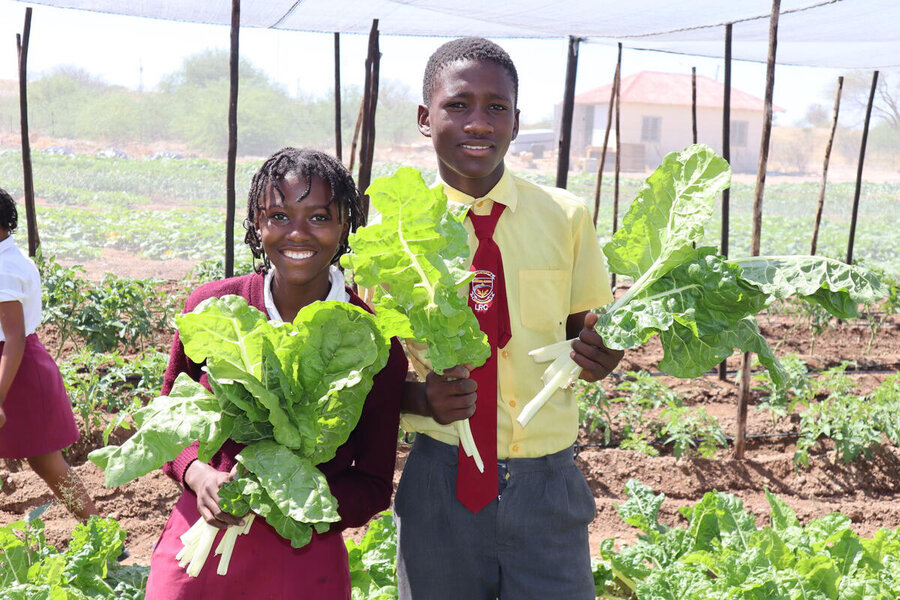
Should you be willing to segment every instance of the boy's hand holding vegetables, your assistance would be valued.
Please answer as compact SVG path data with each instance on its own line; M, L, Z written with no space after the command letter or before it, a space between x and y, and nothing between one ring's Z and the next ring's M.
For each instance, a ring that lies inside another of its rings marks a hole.
M572 351L569 357L582 369L579 377L583 380L589 382L600 381L609 375L617 366L625 354L623 350L611 349L605 345L601 336L594 328L598 320L598 315L588 311L570 315L567 321L567 335L572 339ZM580 331L576 330L580 326Z
M431 417L438 423L444 425L471 417L475 411L477 383L470 377L471 365L459 365L446 370L440 375L431 370L427 375L425 383L408 384L407 393L401 407L404 411Z

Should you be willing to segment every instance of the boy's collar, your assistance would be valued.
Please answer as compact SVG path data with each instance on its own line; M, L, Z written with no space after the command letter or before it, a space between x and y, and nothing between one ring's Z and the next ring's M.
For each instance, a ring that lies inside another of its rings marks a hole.
M3 251L16 245L13 235L9 235L0 242L0 251Z
M464 193L452 187L446 183L438 175L437 184L443 184L445 193L449 201L470 206L483 198L487 198L494 202L498 202L505 205L511 212L515 212L517 205L517 191L513 177L508 168L504 172L497 184L486 194L481 198L475 198Z

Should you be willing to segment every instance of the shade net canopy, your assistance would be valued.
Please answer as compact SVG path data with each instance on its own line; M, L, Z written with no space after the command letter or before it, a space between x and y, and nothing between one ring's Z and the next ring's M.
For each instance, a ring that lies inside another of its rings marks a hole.
M493 3L482 0L241 0L241 26L317 32L368 33L373 19L379 19L379 31L386 35L434 36L445 37L478 36L493 38L558 38L575 35L593 43L614 44L621 41L624 47L712 57L723 56L725 23L733 23L733 59L763 62L767 61L771 0L691 0L687 2L656 0L502 0ZM860 69L892 69L900 66L900 0L782 0L779 24L777 57L780 64ZM227 0L30 0L28 4L41 5L186 22L227 25L231 23L231 3Z

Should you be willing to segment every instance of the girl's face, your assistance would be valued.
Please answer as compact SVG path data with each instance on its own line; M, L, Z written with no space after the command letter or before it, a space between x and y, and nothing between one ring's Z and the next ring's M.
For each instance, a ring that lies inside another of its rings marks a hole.
M329 290L328 272L331 261L348 232L350 222L341 218L338 200L332 201L329 185L317 177L313 177L309 194L300 200L307 187L307 181L291 173L278 183L284 197L283 201L273 186L267 188L260 199L255 221L264 251L275 271L275 288L294 288L293 292L313 300L323 298Z

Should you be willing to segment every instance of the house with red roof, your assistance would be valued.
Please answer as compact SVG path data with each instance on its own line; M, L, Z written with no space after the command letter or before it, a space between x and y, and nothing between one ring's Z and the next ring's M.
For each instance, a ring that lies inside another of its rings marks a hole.
M664 155L675 150L679 150L692 143L692 83L690 74L681 74L644 71L621 79L620 128L623 170L638 171L657 166ZM764 109L763 99L731 87L731 161L733 169L740 172L754 172L757 166ZM575 96L571 152L574 164L580 159L599 156L605 133L612 83ZM724 84L709 78L697 75L697 139L721 153L724 91ZM615 112L613 118L608 152L615 149ZM614 155L607 154L607 166L612 164ZM784 111L774 106L773 111Z

